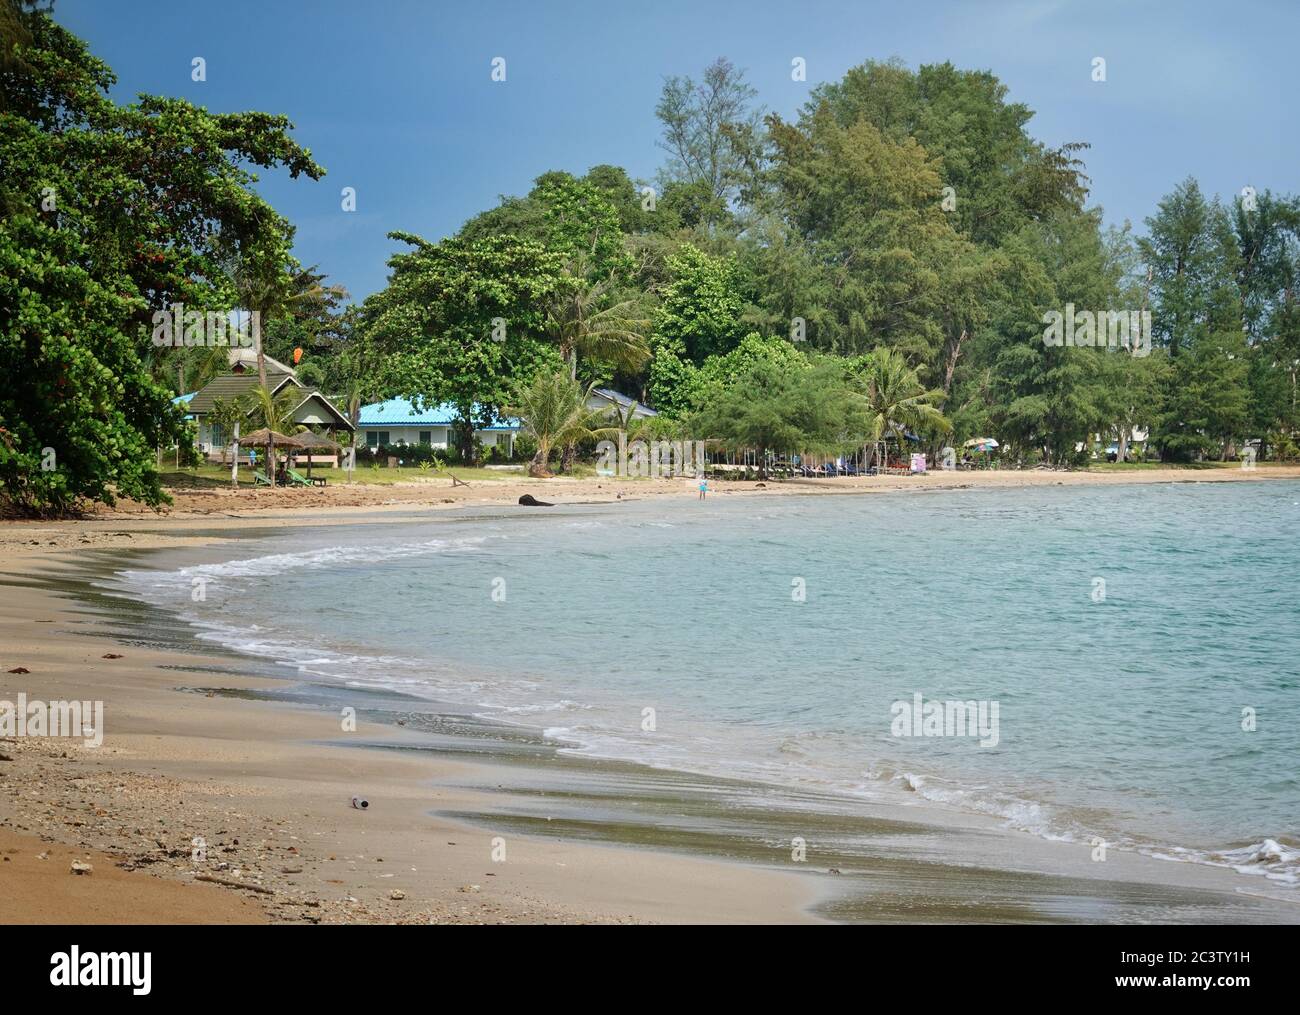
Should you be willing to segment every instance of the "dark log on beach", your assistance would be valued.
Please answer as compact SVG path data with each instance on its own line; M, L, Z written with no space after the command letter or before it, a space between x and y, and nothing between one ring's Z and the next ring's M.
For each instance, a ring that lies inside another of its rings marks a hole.
M536 500L531 494L525 494L519 497L518 503L523 506L534 506L545 507L554 506L553 504Z

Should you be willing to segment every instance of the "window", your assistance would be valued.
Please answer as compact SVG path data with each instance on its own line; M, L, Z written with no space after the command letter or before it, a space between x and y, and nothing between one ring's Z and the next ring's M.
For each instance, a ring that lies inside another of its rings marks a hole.
M432 444L432 431L425 430L427 431L419 431L419 445L428 446Z
M368 448L374 448L391 443L389 431L382 431L366 430L366 443Z

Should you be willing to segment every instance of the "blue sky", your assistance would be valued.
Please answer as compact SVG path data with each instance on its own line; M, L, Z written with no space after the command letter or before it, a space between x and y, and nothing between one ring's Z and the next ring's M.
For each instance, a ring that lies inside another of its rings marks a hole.
M633 177L651 178L663 159L654 109L665 75L692 74L722 55L746 69L764 107L788 117L796 112L811 88L868 59L902 58L909 65L949 60L961 68L990 69L1008 85L1011 98L1036 110L1030 132L1048 144L1085 140L1093 202L1103 206L1110 222L1140 222L1178 181L1193 174L1210 193L1234 194L1244 187L1300 192L1300 132L1293 108L1300 86L1293 48L1300 35L1300 5L1290 0L1227 3L1094 0L991 0L833 3L804 0L660 0L654 3L463 0L459 3L400 0L293 2L286 0L56 0L55 15L116 70L120 102L140 92L183 96L216 112L255 109L286 114L296 125L295 136L329 172L320 182L264 176L261 190L298 228L296 254L362 298L385 284L387 257L398 248L385 234L397 229L441 239L503 194L525 194L536 175L554 168L580 173L600 162L623 165ZM341 211L340 189L356 188L357 212ZM791 81L792 58L807 60L807 83ZM491 60L506 58L506 82L491 81ZM207 81L191 81L191 60L206 59ZM1106 82L1092 81L1092 60L1106 58Z

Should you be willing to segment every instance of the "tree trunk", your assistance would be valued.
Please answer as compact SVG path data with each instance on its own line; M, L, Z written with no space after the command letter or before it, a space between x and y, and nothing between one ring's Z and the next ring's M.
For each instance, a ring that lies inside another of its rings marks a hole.
M561 474L568 474L572 469L576 455L576 445L571 442L564 446L561 457L560 470Z
M250 329L255 335L255 344L260 386L269 394L264 353L261 338L260 319L256 328L250 320ZM275 465L273 456L268 459L268 478L271 488L275 488ZM272 420L268 419L265 424L269 430L273 430Z
M539 441L538 447L529 465L529 475L534 478L545 478L550 475L547 467L549 456L549 446Z
M240 420L237 418L234 425L233 448L231 473L232 489L237 489L238 485L238 462L239 446Z
M963 328L952 350L947 362L943 387L945 405L950 391L957 362L961 352L962 345L969 336L967 330Z
M463 463L467 466L475 465L474 442L474 431L472 418L460 420L460 443Z

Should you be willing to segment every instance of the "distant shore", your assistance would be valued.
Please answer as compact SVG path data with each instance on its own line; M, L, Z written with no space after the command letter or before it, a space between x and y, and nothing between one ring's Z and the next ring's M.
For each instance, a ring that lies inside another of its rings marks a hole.
M333 482L326 488L256 489L223 487L173 490L174 503L157 511L128 501L112 509L102 507L84 518L48 520L0 519L0 566L7 558L58 549L77 550L110 546L177 546L206 541L200 534L238 518L241 528L340 524L427 510L480 506L516 506L521 494L556 504L613 502L665 497L696 498L696 482L688 479L531 478L503 472L503 477L454 487L450 478L421 478L382 484ZM911 492L915 493L1021 487L1240 482L1300 479L1300 465L1262 465L1254 469L1177 467L1096 471L1006 470L944 472L910 475L754 481L710 481L709 497L836 496Z
M551 749L478 731L469 738L360 719L356 733L342 734L337 713L284 700L296 678L231 654L204 650L138 605L94 596L88 581L121 568L147 566L151 547L178 550L171 558L207 555L249 532L428 518L428 490L416 487L393 504L321 504L306 514L280 502L222 518L191 505L173 514L0 525L0 696L101 699L106 703L105 744L18 738L0 743L0 843L3 922L128 922L143 913L160 922L599 922L803 922L829 919L899 922L1173 920L1300 923L1300 905L1271 898L1226 870L1113 851L1104 866L1090 862L1088 849L1004 830L994 818L806 801L792 829L780 808L758 812L720 806L727 784L611 763L557 762ZM719 483L719 496L958 489L1016 485L1300 479L1300 469L1088 473L984 473L800 483ZM560 502L691 495L682 482L554 481L493 483L491 491L457 489L462 505L507 505L523 490ZM886 859L818 852L801 864L770 844L811 829L832 840L849 828L889 844ZM624 818L657 807L700 814L701 833L682 843ZM529 800L534 818L506 817L503 801ZM76 857L95 866L90 876L69 873ZM492 858L499 836L510 849L507 863ZM359 793L372 803L364 812L349 805ZM158 643L140 637L151 624Z

